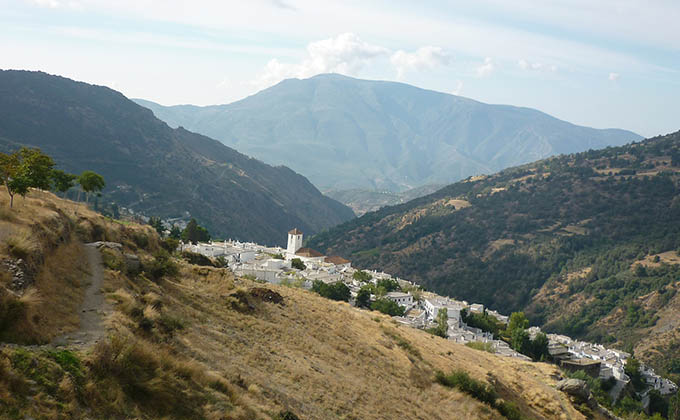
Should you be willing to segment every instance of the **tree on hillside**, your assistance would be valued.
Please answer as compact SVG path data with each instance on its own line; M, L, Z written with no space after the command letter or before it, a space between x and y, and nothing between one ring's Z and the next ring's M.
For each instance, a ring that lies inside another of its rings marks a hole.
M299 258L293 258L291 261L291 267L299 270L305 270L306 268L306 266L303 261Z
M404 312L404 308L399 305L395 302L389 299L383 298L378 299L370 304L370 308L391 316L403 316L405 311Z
M169 233L170 238L176 239L180 239L182 234L182 232L178 226L177 225L173 225L170 231L170 235Z
M52 168L55 164L50 157L44 154L38 149L31 149L23 147L21 149L10 154L0 153L0 178L7 189L10 199L10 207L13 207L13 199L16 193L24 197L31 187L35 188L46 189L50 189Z
M149 219L149 225L153 227L161 237L162 237L165 230L162 224L160 217L152 216Z
M440 308L437 314L436 320L436 326L428 329L426 331L434 335L444 338L448 338L448 311L444 308Z
M77 176L73 174L67 173L65 171L56 169L52 171L51 177L56 191L62 193L64 198L66 196L66 192L75 186L75 181L77 178Z
M363 282L367 282L371 280L373 278L370 274L365 272L361 270L358 270L353 273L353 279Z
M357 294L355 305L356 307L363 308L368 308L370 307L370 303L371 293L370 288L368 288L364 286L365 287L361 287Z
M312 285L312 290L320 295L329 299L348 302L351 294L349 289L344 283L340 282L329 285L319 280L315 280Z
M181 235L181 239L186 242L196 243L201 242L206 242L210 240L210 236L206 228L199 225L196 220L192 218L184 230Z
M87 170L82 173L78 179L78 181L81 187L82 191L86 192L86 202L89 202L89 197L90 193L95 192L99 192L104 188L105 184L104 178L100 175L90 170Z
M23 169L29 181L30 187L37 188L43 190L49 190L52 183L52 173L54 165L53 159L49 156L41 152L41 150L36 148L33 149L22 147L19 152L22 162Z

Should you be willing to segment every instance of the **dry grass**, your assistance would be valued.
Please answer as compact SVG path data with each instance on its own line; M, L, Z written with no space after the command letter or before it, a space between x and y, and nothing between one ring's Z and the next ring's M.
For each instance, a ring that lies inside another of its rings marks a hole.
M23 414L38 418L148 418L269 419L288 409L303 419L323 419L498 418L498 413L470 396L435 383L435 372L463 369L477 380L493 384L502 398L513 401L531 418L584 418L554 386L558 373L555 366L522 362L475 350L396 324L387 316L353 308L345 303L332 302L304 290L266 285L285 299L281 305L262 301L248 291L262 284L234 278L228 270L181 264L179 275L153 283L141 274L131 277L119 270L105 270L104 290L115 308L106 321L112 337L97 344L90 352L74 354L81 362L76 370L56 364L51 356L37 350L17 355L18 350L0 350L0 397ZM100 238L124 243L126 252L136 252L144 260L150 258L147 248L157 247L157 237L146 227L119 224L46 193L18 201L15 226L27 226L32 207L34 225L44 233L39 241L44 263L36 279L35 291L26 295L26 320L39 338L74 327L82 291L82 256L72 235L58 247L49 244L64 231L88 241ZM30 376L35 385L27 388L23 378L39 373L49 381ZM0 417L9 412L0 403Z

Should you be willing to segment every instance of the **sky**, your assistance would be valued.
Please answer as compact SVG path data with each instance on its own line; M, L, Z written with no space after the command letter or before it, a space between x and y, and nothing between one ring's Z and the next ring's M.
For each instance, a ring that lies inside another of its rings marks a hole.
M208 105L233 102L291 77L303 78L333 72L366 79L391 80L487 102L535 108L574 123L599 128L626 128L648 137L680 130L680 0L452 0L446 1L406 0L344 1L306 0L0 0L0 68L38 70L116 89L131 98L145 98L165 105L184 104Z

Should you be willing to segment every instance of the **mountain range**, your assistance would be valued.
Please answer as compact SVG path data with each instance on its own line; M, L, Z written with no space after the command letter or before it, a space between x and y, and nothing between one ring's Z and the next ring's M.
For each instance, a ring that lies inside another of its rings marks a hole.
M0 71L0 149L7 151L23 146L38 147L54 158L60 168L76 173L89 169L101 173L107 182L103 198L145 214L166 217L181 217L188 212L218 237L229 237L269 244L283 244L290 228L297 227L310 234L355 217L351 209L321 194L306 178L284 166L274 167L244 155L210 138L181 129L173 129L155 117L152 112L113 90L39 72L15 71Z
M680 257L680 132L627 145L550 158L487 176L472 177L410 202L372 212L312 237L305 246L349 258L356 267L381 269L419 283L439 293L487 305L504 313L523 310L545 330L635 350L635 354L667 373L680 374L679 368L668 364L680 355L680 293Z
M362 80L334 74L323 74L305 80L289 79L242 100L228 104L202 107L189 105L165 106L139 99L134 100L153 111L156 116L174 127L183 127L209 136L252 156L274 165L284 164L307 177L322 191L352 189L401 191L429 184L446 184L473 175L489 173L550 156L618 145L641 139L636 133L615 129L601 130L574 125L533 109L482 103L474 100L394 82Z

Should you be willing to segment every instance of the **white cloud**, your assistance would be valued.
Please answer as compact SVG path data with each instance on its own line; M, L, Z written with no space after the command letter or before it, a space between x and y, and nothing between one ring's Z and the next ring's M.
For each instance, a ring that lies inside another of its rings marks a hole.
M462 81L461 80L457 80L456 83L456 87L451 93L454 95L459 95L463 92L462 91L464 85Z
M540 62L529 62L524 59L520 59L517 63L518 67L519 67L523 70L543 71L552 72L556 72L558 68L555 64L548 65Z
M491 75L495 69L495 65L492 58L490 57L486 57L483 64L481 66L477 67L476 72L478 77L486 77Z
M270 86L286 78L305 78L322 73L339 73L349 75L357 75L371 60L388 54L389 50L381 46L370 44L362 40L356 35L352 33L345 33L335 37L310 43L307 47L307 57L297 64L283 63L276 58L269 61L264 70L252 83L259 88Z
M610 73L609 74L608 79L611 81L615 81L619 79L620 78L620 74L618 73L612 72Z
M397 71L397 78L401 80L407 71L430 69L440 66L447 65L451 62L452 56L440 47L432 46L424 46L412 53L408 53L403 50L399 50L392 54L390 61Z

